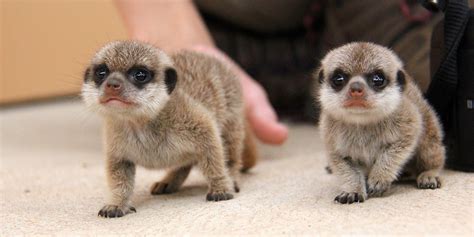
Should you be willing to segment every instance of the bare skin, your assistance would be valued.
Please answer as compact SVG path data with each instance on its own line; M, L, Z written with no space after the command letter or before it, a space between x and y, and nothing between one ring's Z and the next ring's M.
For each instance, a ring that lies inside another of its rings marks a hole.
M216 47L208 30L194 5L191 0L176 0L172 1L162 0L150 1L152 0L116 0L117 6L122 16L130 38L151 43L160 47L169 52L184 49L189 49L215 56L230 66L239 77L243 90L243 95L246 108L246 115L256 136L263 142L271 144L281 144L287 139L288 133L287 127L280 123L274 110L268 101L266 93L260 85L256 82L242 69L231 59Z

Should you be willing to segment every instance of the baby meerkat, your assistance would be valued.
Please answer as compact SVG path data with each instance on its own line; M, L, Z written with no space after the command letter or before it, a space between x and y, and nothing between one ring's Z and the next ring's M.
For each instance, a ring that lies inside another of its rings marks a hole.
M183 183L194 165L198 165L209 184L207 201L219 201L232 199L231 189L232 185L235 192L239 192L238 179L239 171L250 167L242 167L242 163L253 165L256 158L254 141L246 123L241 89L238 78L220 61L210 56L190 51L183 51L170 55L148 44L130 41L111 42L97 52L86 72L82 90L82 97L87 107L99 113L104 118L107 173L111 196L108 204L99 211L99 216L108 217L120 217L136 210L128 203L134 187L135 166L140 165L147 168L169 168L168 172L164 179L151 186L151 194L155 195L176 192Z
M382 196L401 174L412 172L417 175L416 181L419 189L435 189L441 186L438 175L445 163L445 149L442 143L442 134L439 121L434 111L423 97L413 80L404 71L402 62L391 50L375 44L355 42L345 45L331 51L322 59L321 66L314 75L319 81L316 95L322 108L320 128L328 152L330 168L343 180L343 192L335 198L338 203L362 202L369 197Z

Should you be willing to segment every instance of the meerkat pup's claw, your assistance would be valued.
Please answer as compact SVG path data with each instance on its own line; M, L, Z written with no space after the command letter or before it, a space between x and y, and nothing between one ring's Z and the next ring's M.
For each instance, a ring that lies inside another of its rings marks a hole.
M149 44L129 41L112 42L99 50L86 71L82 91L82 97L88 107L97 112L104 118L107 161L107 174L111 197L107 205L99 211L99 216L108 217L120 217L136 210L128 204L134 188L135 166L139 165L149 168L166 168L170 169L164 179L152 186L150 192L154 195L176 192L184 182L194 165L198 166L208 181L209 189L206 199L214 201L228 200L232 198L231 184L234 184L234 190L238 191L239 171L254 166L257 154L251 130L246 129L246 120L239 78L225 65L216 58L195 52L182 51L169 55Z
M134 207L128 206L124 206L120 207L116 205L106 205L99 211L98 216L108 218L116 218L121 217L127 214L136 212L136 210Z
M207 194L206 199L208 201L223 201L233 199L233 195L229 193L225 192L212 192Z
M237 193L241 192L240 191L240 188L237 182L234 182L233 187L234 187L234 191Z
M154 183L151 188L151 195L170 194L176 192L181 186L184 182L189 174L192 168L192 166L185 166L183 167L177 168L172 170L168 172L165 178L161 181Z
M356 200L364 200L368 197L377 197L386 194L392 184L404 170L417 170L417 187L425 189L433 189L442 187L438 176L445 163L445 149L442 143L442 131L436 115L412 80L405 71L399 58L389 49L370 43L350 43L328 53L321 62L321 67L315 72L315 77L318 81L315 95L322 106L320 124L321 134L328 150L330 167L341 179L344 191L334 199L340 203L352 203Z
M387 182L377 181L373 181L371 182L369 181L367 191L369 197L378 197L382 196L389 190L391 186L391 182L385 181Z
M177 191L177 189L167 189L168 187L168 183L162 182L155 182L152 186L150 190L150 193L153 195L169 194L173 193Z

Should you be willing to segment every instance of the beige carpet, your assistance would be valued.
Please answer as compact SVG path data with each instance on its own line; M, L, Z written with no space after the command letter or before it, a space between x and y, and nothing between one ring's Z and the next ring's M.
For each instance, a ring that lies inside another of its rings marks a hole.
M43 234L65 235L69 234L92 235L121 234L125 235L138 234L142 235L225 234L289 235L310 234L336 235L347 234L423 234L436 235L455 234L473 236L474 223L473 218L474 208L473 203L474 175L450 171L444 171L444 187L439 190L417 190L413 184L400 184L395 186L391 195L384 198L371 199L362 204L344 205L336 204L332 201L338 190L334 177L326 173L324 169L326 163L318 132L312 125L292 125L289 141L282 147L261 147L262 158L256 168L243 177L242 190L232 201L214 203L205 201L206 185L202 176L194 171L179 193L163 196L151 196L148 192L150 185L162 176L162 172L138 169L133 204L138 212L119 219L105 219L97 217L97 213L104 203L106 195L106 185L101 145L100 121L97 117L86 112L78 101L65 101L55 103L4 109L0 111L1 122L0 219L0 236Z

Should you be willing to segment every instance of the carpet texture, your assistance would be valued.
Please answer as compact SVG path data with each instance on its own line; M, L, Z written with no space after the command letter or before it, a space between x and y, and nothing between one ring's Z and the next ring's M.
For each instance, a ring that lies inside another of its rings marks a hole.
M46 234L113 235L176 235L191 234L195 235L224 234L284 235L313 234L331 235L352 234L387 234L440 235L451 234L473 236L474 216L473 196L474 184L474 174L448 171L443 172L443 187L438 190L417 190L413 183L396 184L388 197L370 199L362 204L344 205L336 204L332 201L339 191L334 175L327 174L324 168L326 163L324 151L317 129L309 125L290 125L290 139L281 147L260 146L261 158L259 164L242 178L241 190L233 200L215 203L205 201L206 185L203 177L197 170L193 171L181 190L175 194L160 196L151 196L148 191L153 182L160 180L164 172L142 169L137 169L136 186L132 201L138 212L118 219L99 218L96 213L106 203L107 191L102 151L100 119L85 111L79 100L59 102L5 109L0 110L1 141L0 198L0 236Z

